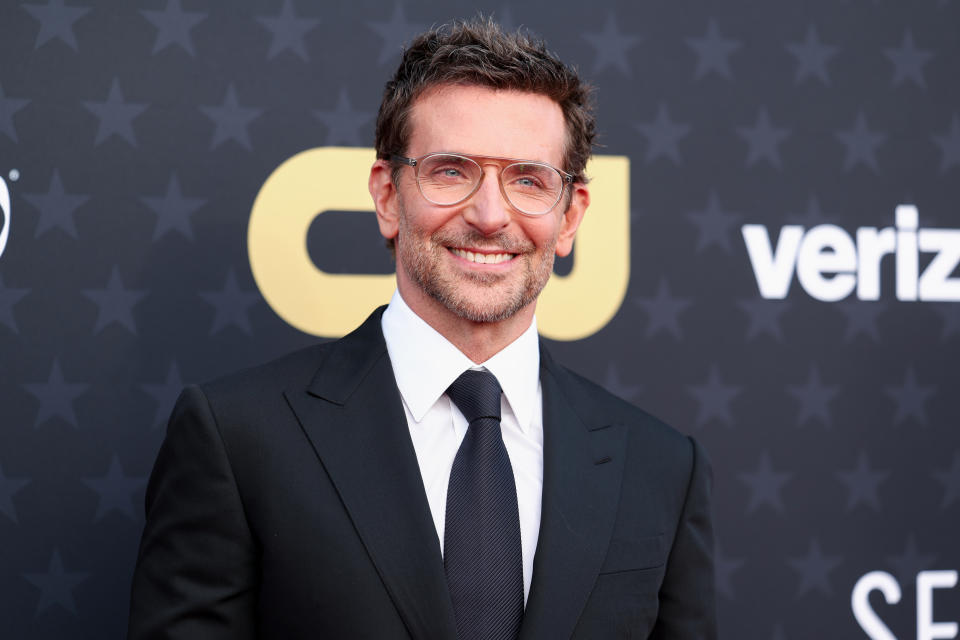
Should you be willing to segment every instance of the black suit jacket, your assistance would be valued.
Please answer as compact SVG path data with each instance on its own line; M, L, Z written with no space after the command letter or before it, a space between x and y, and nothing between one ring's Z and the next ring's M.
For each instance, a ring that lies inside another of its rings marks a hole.
M132 587L129 639L348 638L455 640L455 627L439 545L380 326L381 309L353 333L340 340L299 351L277 361L204 386L187 388L177 402L147 490L147 519ZM523 640L626 638L698 639L715 637L709 467L697 443L557 364L541 348L544 434L544 476L541 525L532 583L521 632Z

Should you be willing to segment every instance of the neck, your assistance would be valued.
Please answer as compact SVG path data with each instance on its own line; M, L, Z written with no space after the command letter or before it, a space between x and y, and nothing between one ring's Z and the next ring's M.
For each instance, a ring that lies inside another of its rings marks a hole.
M533 320L536 305L535 301L505 320L494 322L475 322L456 315L441 304L418 289L409 292L400 286L400 295L411 310L445 338L473 362L477 364L483 363L517 339L529 328Z

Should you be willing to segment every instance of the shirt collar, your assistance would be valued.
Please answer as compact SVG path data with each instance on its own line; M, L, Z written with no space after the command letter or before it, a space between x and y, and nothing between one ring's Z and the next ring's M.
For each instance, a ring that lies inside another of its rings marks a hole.
M514 341L485 362L477 365L409 308L397 290L383 314L381 322L385 341L399 391L415 420L419 423L458 376L466 369L484 367L496 377L521 429L526 433L532 419L539 381L539 344L535 317L529 328Z

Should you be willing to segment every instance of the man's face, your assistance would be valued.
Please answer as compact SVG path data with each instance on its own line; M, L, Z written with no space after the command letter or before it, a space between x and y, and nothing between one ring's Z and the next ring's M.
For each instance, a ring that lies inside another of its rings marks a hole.
M585 187L575 185L572 204L565 214L566 194L551 212L535 217L519 213L503 198L497 178L502 164L480 161L485 176L477 192L465 201L449 207L430 203L419 193L413 168L402 168L395 195L393 216L384 216L378 203L382 234L396 239L398 288L410 307L422 315L433 312L474 322L498 322L512 317L523 309L525 315L533 313L533 303L549 279L555 254L567 255L588 198ZM411 114L411 135L406 155L417 158L433 151L540 161L562 168L566 124L560 107L548 97L536 94L466 86L445 86L428 91L415 102Z

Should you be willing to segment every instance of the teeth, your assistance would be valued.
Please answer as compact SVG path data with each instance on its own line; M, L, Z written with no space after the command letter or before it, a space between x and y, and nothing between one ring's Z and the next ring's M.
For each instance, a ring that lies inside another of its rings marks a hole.
M488 254L475 253L470 251L455 248L450 250L456 255L472 262L483 264L498 264L512 259L513 255L508 253Z

